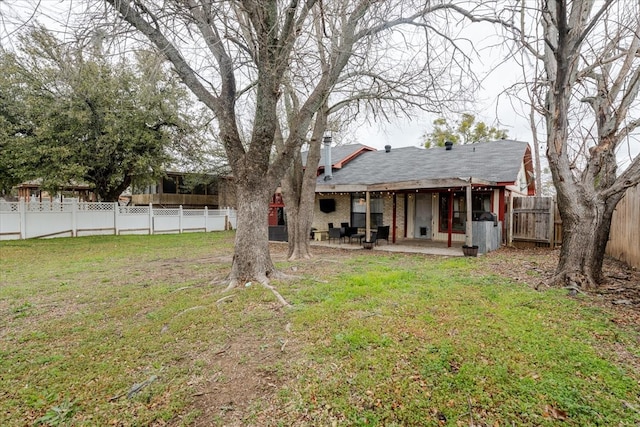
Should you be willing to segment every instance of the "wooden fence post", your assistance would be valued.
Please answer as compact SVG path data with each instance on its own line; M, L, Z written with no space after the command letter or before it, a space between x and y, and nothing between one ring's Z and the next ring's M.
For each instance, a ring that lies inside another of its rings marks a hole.
M554 200L552 197L550 201L549 214L549 244L550 248L554 248L555 246L555 211Z
M179 233L182 234L183 232L183 208L181 204L179 207Z

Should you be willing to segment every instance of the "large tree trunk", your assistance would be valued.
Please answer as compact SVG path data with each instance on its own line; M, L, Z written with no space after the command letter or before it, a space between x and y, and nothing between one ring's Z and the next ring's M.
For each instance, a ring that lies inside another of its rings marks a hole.
M309 145L306 162L306 167L303 168L300 153L296 156L291 167L287 172L283 181L282 189L287 211L288 236L289 246L289 260L312 258L310 250L310 236L313 220L315 201L315 191L318 166L321 154L322 138L326 128L328 115L327 101L317 113L312 136Z
M310 249L310 241L311 227L313 212L309 212L313 206L313 201L305 207L303 203L291 206L287 204L288 244L289 242L288 260L303 259L308 259L312 257Z
M563 239L559 262L554 279L557 283L570 286L576 286L586 289L595 287L604 282L605 279L602 270L614 210L622 195L617 194L602 202L596 194L593 198L582 196L576 197L573 205L560 207L563 220Z
M623 196L626 188L640 182L640 161L637 157L622 175L617 175L616 147L640 125L640 120L629 120L628 111L636 100L640 86L640 69L633 65L640 43L636 29L626 26L621 35L630 29L628 50L617 64L609 61L620 54L621 38L608 44L602 51L591 50L592 43L587 40L612 8L613 2L605 2L594 11L594 2L590 0L548 0L542 10L542 24L544 28L545 44L544 60L547 83L545 114L547 121L547 156L557 192L558 206L563 223L563 242L554 282L571 286L594 287L603 281L602 267L614 209ZM579 99L591 106L597 131L595 145L589 147L587 138L584 147L577 147L582 157L570 159L569 129L573 122L569 120L569 113L577 95L582 95L585 88L594 95ZM591 64L580 62L586 58L596 61Z
M599 221L594 203L578 196L576 191L566 186L558 186L558 206L562 220L563 230L563 237L559 261L553 281L558 284L586 288L594 287L596 283L591 266L593 261L595 237ZM561 200L573 200L570 203Z
M310 242L311 226L313 221L315 197L315 180L318 160L310 161L310 156L319 158L320 144L312 140L307 161L307 168L303 171L300 159L296 159L294 164L283 180L283 197L285 201L287 217L289 250L288 254L289 260L306 259L313 257L310 251ZM312 155L311 151L318 151L318 155Z
M264 185L256 185L255 180L238 178L236 182L237 208L237 226L235 238L235 248L230 278L232 286L245 281L256 280L262 283L267 283L270 277L274 274L275 270L270 256L268 240L268 203L272 190Z

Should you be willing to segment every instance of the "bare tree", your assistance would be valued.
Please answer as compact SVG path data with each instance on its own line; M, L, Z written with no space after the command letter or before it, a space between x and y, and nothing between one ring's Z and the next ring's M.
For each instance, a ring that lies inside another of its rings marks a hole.
M439 9L464 10L451 3L408 1L373 2L369 0L320 2L316 0L273 0L227 1L196 0L155 2L147 1L105 0L107 17L113 13L153 43L172 64L180 77L202 103L212 110L217 119L219 131L234 177L238 207L238 224L230 283L230 287L242 281L256 280L268 286L269 278L278 275L269 255L267 224L268 201L306 137L315 114L324 104L359 45L383 36L392 28L415 25L425 28L429 26L428 14ZM273 151L278 121L278 107L286 80L296 68L310 70L300 90L300 109L289 119L281 150ZM328 46L325 64L321 63L318 56L318 44ZM323 39L317 40L307 29L323 28Z
M401 116L407 117L417 110L440 113L454 110L465 102L471 101L477 82L471 67L473 48L466 40L456 39L456 33L451 30L456 20L491 20L490 16L471 13L454 5L439 6L424 9L425 14L421 21L413 21L399 28L373 27L367 37L355 44L351 58L333 87L326 103L317 111L308 142L304 168L301 156L296 155L282 182L283 195L287 209L289 259L311 257L309 239L314 210L316 176L323 137L328 124L345 129L354 121L367 117L380 121L388 121ZM337 34L339 22L318 21L311 34L316 38L317 56L322 67L328 67L331 55L331 41L323 41L325 33ZM291 79L298 82L287 86L285 118L296 114L300 105L298 97L309 70L296 68L290 71ZM324 14L340 14L325 4ZM389 30L381 35L381 29Z
M521 16L535 16L542 29L544 48L539 49L535 40L528 40L522 35L522 43L544 66L544 73L537 76L534 85L539 91L539 99L543 101L537 108L544 113L547 135L547 157L557 193L559 210L563 221L563 244L554 281L572 286L592 287L603 281L602 267L613 211L627 188L640 182L640 156L636 156L625 170L619 173L616 151L632 138L640 125L638 95L640 83L640 5L636 2L609 0L598 2L590 0L548 0L540 3L540 7L535 10L520 9Z

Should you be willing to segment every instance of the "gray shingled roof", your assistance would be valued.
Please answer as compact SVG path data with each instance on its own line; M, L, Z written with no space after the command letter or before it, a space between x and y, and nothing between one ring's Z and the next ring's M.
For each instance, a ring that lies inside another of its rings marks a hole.
M320 175L317 181L319 185L368 185L432 179L467 178L471 177L491 182L515 182L521 167L527 146L526 142L507 140L499 140L465 145L455 145L449 151L442 147L427 149L412 147L396 148L387 153L383 150L364 152L341 169L333 171L333 178L329 181L324 181L324 175Z
M336 146L331 148L331 160L334 165L360 150L363 148L369 148L362 144L349 144L351 145ZM321 149L321 156L319 166L324 166L325 156L324 144ZM305 151L306 152L302 152L302 161L304 166L306 166L307 154L309 153Z

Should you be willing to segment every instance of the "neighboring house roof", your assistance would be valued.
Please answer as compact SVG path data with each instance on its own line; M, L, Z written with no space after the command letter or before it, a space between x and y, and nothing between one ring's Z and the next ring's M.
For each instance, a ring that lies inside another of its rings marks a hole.
M441 146L429 149L410 147L391 149L388 153L384 150L363 153L349 163L348 167L338 170L334 170L332 180L324 181L324 175L320 175L317 182L320 192L325 186L368 185L450 179L472 179L492 183L512 183L517 180L528 146L526 142L507 140L500 140L464 145L454 145L450 151Z
M60 185L60 190L88 190L93 188L94 186L91 184L81 182L71 181L66 184ZM42 185L43 179L41 178L32 180L26 181L16 185L16 188L24 188L39 189Z
M331 148L331 153L332 169L341 169L344 165L365 152L376 151L376 149L362 144L349 144L351 145L336 146ZM323 146L321 150L321 155L318 167L320 170L324 170L325 162L325 151ZM301 152L303 165L306 166L307 156L308 152Z

